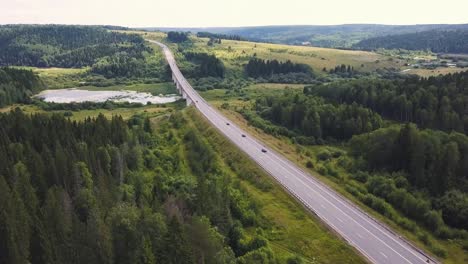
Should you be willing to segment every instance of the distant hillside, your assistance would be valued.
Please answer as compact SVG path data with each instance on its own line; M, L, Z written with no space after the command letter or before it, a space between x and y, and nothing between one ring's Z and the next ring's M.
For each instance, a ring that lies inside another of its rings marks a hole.
M443 30L468 29L468 24L446 25L442 24L424 25L389 25L367 24L346 24L344 25L332 25L326 26L308 25L284 26L237 27L233 28L224 27L206 28L146 28L146 30L160 30L165 31L178 30L195 32L204 32L219 33L231 35L238 35L251 41L268 42L286 44L302 44L306 43L313 46L338 48L348 48L364 39L388 35L411 33L432 30Z
M396 49L400 48L410 50L430 50L437 53L468 53L468 30L454 30L448 31L432 30L430 31L385 36L366 39L361 41L353 46L353 48L368 50L374 50L379 48L392 49Z
M52 25L7 25L5 26L0 26L0 66L20 65L25 66L52 67L64 67L68 68L75 67L91 66L101 58L111 56L117 53L124 53L134 57L141 57L141 53L145 50L144 45L144 40L139 35L119 33L109 31L104 28L95 26L74 26Z

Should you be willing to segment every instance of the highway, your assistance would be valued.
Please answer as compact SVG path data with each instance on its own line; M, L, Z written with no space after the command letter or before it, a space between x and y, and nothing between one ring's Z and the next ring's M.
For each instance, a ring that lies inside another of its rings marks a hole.
M208 104L192 87L184 77L178 68L172 53L167 46L157 41L147 40L161 47L172 70L174 79L199 111L205 116L208 121L275 179L292 195L346 241L355 248L372 263L392 263L396 264L413 263L439 263L427 256L419 249L407 242L389 228L364 212L351 202L281 155L269 148L240 128Z

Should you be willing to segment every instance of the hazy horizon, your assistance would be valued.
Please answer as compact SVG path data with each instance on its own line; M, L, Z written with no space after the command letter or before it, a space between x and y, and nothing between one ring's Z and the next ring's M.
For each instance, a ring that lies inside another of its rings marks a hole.
M446 0L443 5L434 5L422 0L408 1L404 0L384 1L361 0L324 2L303 0L289 0L287 6L281 2L241 0L236 1L204 0L199 1L181 0L173 2L144 0L138 0L130 2L123 0L103 0L99 1L89 0L76 1L44 0L12 0L2 5L4 10L0 20L0 24L64 24L97 25L113 25L129 27L203 28L212 27L238 27L314 25L319 26L353 24L412 25L419 24L468 24L468 19L465 11L468 7L468 3L463 0Z

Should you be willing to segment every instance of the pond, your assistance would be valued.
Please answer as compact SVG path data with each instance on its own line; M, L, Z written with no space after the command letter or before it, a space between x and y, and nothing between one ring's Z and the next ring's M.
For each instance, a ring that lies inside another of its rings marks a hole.
M33 97L42 99L46 102L63 103L70 103L74 102L78 103L83 102L103 102L107 101L137 103L146 104L149 102L153 104L161 104L174 102L180 99L180 96L176 95L165 95L155 96L149 93L125 90L115 91L94 91L73 88L69 89L63 89L45 90Z

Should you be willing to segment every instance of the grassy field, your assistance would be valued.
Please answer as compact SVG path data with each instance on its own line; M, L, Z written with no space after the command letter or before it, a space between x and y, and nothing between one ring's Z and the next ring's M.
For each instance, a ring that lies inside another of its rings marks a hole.
M293 86L284 84L256 84L246 88L243 95L232 94L226 90L214 90L202 92L202 96L215 106L225 115L250 134L264 142L269 146L300 166L352 201L357 204L367 212L396 230L409 240L429 252L432 250L423 243L417 235L402 228L392 221L362 203L345 190L345 184L351 182L350 175L344 170L336 164L337 160L332 160L328 166L332 166L338 173L340 177L333 177L321 175L314 170L305 166L308 161L312 161L316 168L319 166L326 166L325 162L319 161L316 157L318 153L324 150L338 150L346 154L346 148L339 146L303 146L293 143L289 138L283 137L276 137L266 133L259 129L249 125L247 120L235 110L244 107L250 107L256 96L260 96L268 94L280 93L287 89L301 89L301 85ZM468 255L467 251L463 250L460 244L455 241L437 239L426 230L419 228L421 233L426 233L432 242L447 251L447 257L443 263L468 263ZM361 184L353 180L351 184ZM252 98L247 101L244 98Z
M111 91L128 90L140 92L145 92L153 94L151 95L170 94L176 94L177 92L175 85L171 82L164 83L158 83L144 84L122 85L116 85L104 87L88 86L82 86L78 87L79 89L95 91Z
M269 242L272 248L283 264L293 254L301 256L305 263L366 263L354 249L338 238L331 232L317 219L287 193L271 178L242 153L233 146L228 148L225 146L233 144L211 126L207 122L195 109L188 109L185 114L192 123L206 138L227 163L242 164L242 170L254 175L269 183L271 187L267 190L261 189L251 182L237 177L238 173L232 173L232 177L241 184L251 198L258 204L262 217L267 221L262 224L268 227L269 232L262 234ZM254 230L246 230L253 233L257 231Z
M180 109L184 106L179 103L172 103L164 106L150 105L140 107L132 108L99 109L93 109L76 111L58 110L50 111L46 111L34 105L14 105L4 108L0 108L0 112L7 112L18 107L24 112L31 114L38 113L59 114L63 114L66 112L71 112L73 116L70 116L70 119L80 121L78 120L83 120L88 117L97 117L100 113L109 118L115 115L120 115L123 119L128 119L135 115L144 115L150 117L157 117L162 115L169 114L176 109Z
M190 37L193 43L192 50L214 54L223 61L228 68L235 71L240 71L242 65L246 63L250 57L255 55L259 58L268 59L275 59L283 61L290 60L297 63L303 63L311 66L316 72L320 73L324 67L329 69L341 64L351 65L356 69L363 72L368 72L383 68L393 68L400 69L405 62L391 59L391 57L371 52L346 50L312 47L249 42L245 41L223 40L221 44L216 44L213 46L206 45L209 39L205 38ZM164 41L165 34L160 32L151 32L146 35L147 38ZM169 45L174 47L174 44Z
M404 73L409 74L415 74L424 77L443 75L451 73L455 73L468 70L465 68L454 68L442 67L438 67L438 68L431 70L433 69L410 69L409 71L405 71Z

